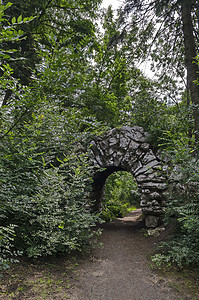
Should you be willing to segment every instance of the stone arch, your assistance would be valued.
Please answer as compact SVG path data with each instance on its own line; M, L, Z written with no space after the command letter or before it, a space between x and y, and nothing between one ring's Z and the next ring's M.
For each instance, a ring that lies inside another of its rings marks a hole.
M145 219L145 225L148 227L157 227L163 213L163 206L165 201L165 197L164 193L167 188L166 179L163 174L162 169L162 164L161 162L154 153L150 145L147 141L149 134L145 132L143 128L136 126L132 127L128 126L124 126L119 129L117 128L112 129L102 136L98 136L91 142L92 158L94 164L96 168L96 171L93 177L93 187L90 199L94 201L94 209L99 211L103 194L103 189L107 177L116 171L126 171L131 173L137 182L139 191L141 195L141 203L140 203Z

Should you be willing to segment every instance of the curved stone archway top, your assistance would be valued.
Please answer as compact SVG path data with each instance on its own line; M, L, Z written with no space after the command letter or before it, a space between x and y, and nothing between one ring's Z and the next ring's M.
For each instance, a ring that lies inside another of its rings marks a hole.
M97 137L91 143L92 157L94 164L98 169L94 175L93 190L90 197L95 201L95 205L96 209L99 209L102 199L104 185L107 178L113 172L121 170L130 172L133 175L137 182L139 191L141 194L141 203L140 203L145 219L145 223L147 227L154 227L158 226L158 223L163 212L163 206L165 201L165 197L164 193L167 188L166 179L162 174L161 170L162 164L160 160L156 156L152 150L149 143L147 141L149 134L145 132L143 128L136 126L132 127L128 126L124 126L119 129L117 128L112 129L102 136ZM103 171L98 170L103 167Z

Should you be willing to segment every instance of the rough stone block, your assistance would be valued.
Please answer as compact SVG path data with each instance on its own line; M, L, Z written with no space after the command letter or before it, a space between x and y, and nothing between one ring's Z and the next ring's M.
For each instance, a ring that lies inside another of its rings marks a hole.
M109 148L107 152L109 156L113 156L111 155L116 154L115 149L113 148Z
M133 152L138 149L138 148L140 145L140 144L132 140L131 141L129 145L128 150Z
M137 170L141 169L142 167L142 165L140 161L138 160L136 160L136 161L131 168L131 172L135 177L136 175Z
M102 141L98 144L98 148L99 147L103 150L105 150L110 147L109 146L108 140L104 140Z
M123 157L121 157L117 155L114 159L114 166L116 166L116 167L120 166L122 158Z
M128 131L126 132L131 132L132 128L133 127L127 126L122 126L120 130L125 132Z
M137 149L135 153L135 154L139 159L140 160L142 161L143 157L144 154L146 154L142 152L144 151L140 149ZM143 163L142 162L142 164L143 164Z
M153 229L148 229L148 231L147 231L149 236L159 237L157 236L159 236L161 232L165 230L165 228L161 226L162 227L158 227Z
M128 146L130 142L130 140L124 137L123 137L121 138L120 139L120 147L127 150L128 148Z
M142 143L140 146L141 149L145 151L149 151L148 150L150 146L148 143Z
M154 199L154 201L153 199L151 204L153 205L151 206L156 206L160 207L160 205L158 201Z
M154 160L156 160L156 158L153 152L151 151L153 150L149 150L142 159L142 160L143 165L147 165L147 164Z
M95 155L95 160L97 164L101 167L104 167L104 162L102 161L100 156L99 155Z
M159 200L163 197L162 196L161 194L157 192L154 192L149 195L149 199L154 199Z
M148 171L148 170L157 167L155 166L160 166L159 162L156 160L154 160L152 161L146 165L145 164L142 168L135 170L135 176L137 176Z
M128 162L129 166L129 170L131 170L137 161L137 158L131 154L131 156L129 160L129 164Z
M132 129L132 131L137 131L143 134L144 134L144 129L142 127L138 126L134 126L130 129Z
M151 215L146 215L145 218L145 226L148 228L156 228L158 226L159 218L159 217Z
M132 139L137 142L137 141L141 143L141 142L144 143L145 142L145 138L143 134L139 132L134 130L134 127L132 130Z
M148 195L152 192L151 191L150 189L143 189L141 185L141 191L143 195Z
M147 205L147 201L145 200L141 200L140 205L141 207L145 207Z
M152 178L151 179L152 182L161 183L165 183L166 181L165 177L160 176L162 177L155 176Z
M149 177L145 175L140 175L136 177L136 181L139 183L150 181Z
M114 145L118 144L119 142L119 140L117 138L113 137L111 137L108 142L109 142L109 146L112 147Z
M168 185L167 187L167 184L163 183L147 182L149 183L143 183L142 186L144 188L154 189L163 190L167 189Z

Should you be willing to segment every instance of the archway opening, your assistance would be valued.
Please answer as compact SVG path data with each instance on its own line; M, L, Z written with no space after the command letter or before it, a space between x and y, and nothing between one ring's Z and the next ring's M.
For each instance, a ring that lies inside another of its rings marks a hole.
M127 213L140 207L141 197L140 190L136 181L132 174L128 171L120 167L115 167L111 166L101 171L95 172L93 179L93 185L91 195L92 207L92 211L100 213L102 217L105 221L109 221L117 217L124 217Z
M101 214L102 218L106 221L110 221L117 217L121 218L126 216L130 211L140 208L141 195L138 190L138 186L136 181L132 175L132 174L126 171L118 171L112 173L106 180L103 191L102 200L102 207Z

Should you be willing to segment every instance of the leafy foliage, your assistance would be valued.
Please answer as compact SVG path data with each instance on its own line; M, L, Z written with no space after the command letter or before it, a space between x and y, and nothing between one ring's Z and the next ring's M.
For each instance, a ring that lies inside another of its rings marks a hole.
M104 194L102 213L102 218L108 221L112 220L116 217L123 217L130 211L134 209L139 207L140 201L140 196L137 189L137 185L131 174L123 171L118 171L109 176L106 182Z
M85 37L85 43L81 45L81 52L76 55L74 50L63 52L63 60L57 46L54 57L45 47L41 61L31 61L34 75L28 87L22 84L27 84L14 69L18 68L13 61L15 54L21 59L23 54L19 50L22 41L17 37L23 32L12 30L12 26L22 26L26 34L32 28L24 25L21 18L12 17L10 31L4 28L4 42L2 46L2 53L7 53L5 49L12 47L16 48L10 56L3 56L4 61L2 66L3 76L1 80L1 93L2 105L0 110L1 124L0 146L1 150L0 159L0 202L1 242L2 268L7 268L10 262L14 261L8 257L12 254L12 249L22 250L25 254L35 257L76 250L80 251L90 245L90 240L94 233L91 229L96 220L96 216L91 214L89 208L88 197L91 180L90 176L91 169L85 156L77 153L82 143L86 141L90 133L80 134L82 124L86 124L90 131L95 130L99 125L92 116L85 117L78 108L71 107L73 90L78 91L80 82L74 89L71 82L66 96L70 97L70 104L64 105L60 91L65 94L63 82L71 80L71 73L75 71L76 79L78 71L77 64L85 54L84 50L90 40L86 40L87 32L83 33L82 41ZM19 2L7 13L7 17L14 12ZM56 93L54 93L54 79L58 79ZM33 27L36 26L33 18L26 18L24 22L34 21ZM58 63L62 73L56 70ZM67 65L61 64L64 60ZM7 22L5 17L3 25ZM77 62L72 66L72 61ZM5 13L1 13L2 19ZM27 60L24 66L28 65ZM31 35L31 39L36 36Z
M89 208L88 197L91 180L90 175L91 169L84 155L76 154L80 146L78 133L75 127L73 118L70 119L69 111L59 115L55 109L55 106L43 107L40 102L35 108L38 110L25 117L1 140L1 153L0 157L1 167L0 171L1 193L1 223L5 227L13 224L17 226L15 230L14 246L30 256L38 257L37 256L54 254L58 252L69 252L73 250L80 250L89 244L89 240L93 234L90 229L96 220L96 217L90 213ZM33 88L32 97L36 94Z
M22 253L14 248L14 244L15 230L16 226L11 223L6 226L0 226L0 271L5 270L9 268L9 264L17 261L16 257ZM18 41L23 33L21 30L16 30L15 26L21 23L27 23L31 21L32 17L25 18L23 19L21 15L17 19L13 17L11 24L8 21L6 17L6 10L13 5L9 2L5 5L0 4L0 23L6 25L2 28L0 38L1 43L8 41ZM10 59L12 53L13 53L17 50L13 49L6 50L1 47L0 52L1 63L0 68L1 75L0 96L2 96L4 90L7 89L15 91L16 81L12 77L12 70L8 64L4 64L2 63L4 59ZM4 218L5 207L4 206L4 198L0 197L1 200L0 205L0 218ZM2 108L0 113L1 117L1 122L2 127L5 125L4 120L4 112ZM3 197L10 187L6 187L6 190L2 190L1 194ZM4 177L0 176L1 186L5 184ZM0 172L2 175L2 165L0 168ZM5 104L3 99L2 107ZM9 151L7 148L6 150L8 153ZM1 149L2 152L2 146Z
M158 254L153 257L153 261L159 265L164 262L169 265L173 263L180 267L199 264L199 204L198 200L199 164L198 160L191 155L191 149L187 147L187 149L180 147L176 147L174 151L172 162L175 167L171 168L171 175L170 192L168 196L168 202L165 213L165 222L171 224L171 220L176 231L170 241L162 243L163 254Z
M58 48L61 49L62 47L78 49L78 45L83 42L86 37L93 35L94 31L92 20L94 20L95 15L94 11L100 3L100 0L90 1L78 1L56 0L49 1L45 0L41 1L37 0L32 1L20 0L15 0L13 4L7 11L8 20L11 22L15 22L17 16L22 14L26 18L33 15L33 22L26 24L18 22L18 26L23 32L23 38L17 41L13 40L3 44L4 48L8 49L12 48L17 50L12 56L11 66L13 70L13 76L21 81L19 82L24 85L31 85L33 74L34 74L38 64L42 63L42 58L39 54L40 50L44 54L52 55L54 50ZM3 3L9 3L7 0ZM20 61L23 56L24 60Z
M16 237L14 241L16 248L22 250L29 256L37 257L43 255L51 255L58 252L70 252L73 250L80 250L87 245L89 240L93 234L89 228L96 222L96 217L90 214L89 208L88 197L90 183L90 179L86 165L86 161L84 157L77 158L75 157L65 158L59 168L53 168L45 170L39 184L36 186L34 194L30 195L21 192L16 198L11 201L8 200L6 211L4 208L4 222L8 221L17 225L16 232Z
M0 226L0 272L1 272L9 268L11 263L19 262L18 261L16 257L22 254L21 253L20 251L15 251L13 248L13 244L15 233L15 226L13 225L11 225L7 227ZM1 276L3 274L0 274L0 278Z
M190 136L194 134L196 140L198 140L199 122L198 113L199 99L199 88L193 82L198 78L198 67L195 58L198 52L198 1L184 1L170 0L166 2L165 0L157 1L148 0L144 1L126 0L124 8L121 12L121 22L126 26L139 23L141 32L146 32L150 29L150 36L145 35L145 45L147 50L142 57L144 61L148 55L148 60L150 60L154 74L166 95L167 101L176 103L182 100L183 93L186 89L187 97L187 108L192 102L194 114L194 132L190 126L189 133ZM132 19L128 18L130 13L135 17Z

